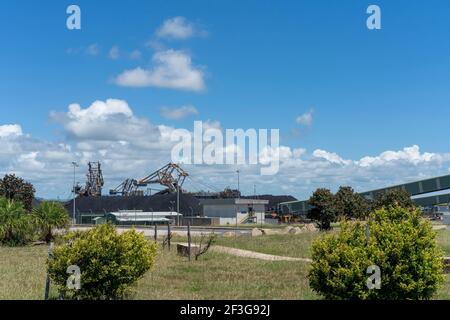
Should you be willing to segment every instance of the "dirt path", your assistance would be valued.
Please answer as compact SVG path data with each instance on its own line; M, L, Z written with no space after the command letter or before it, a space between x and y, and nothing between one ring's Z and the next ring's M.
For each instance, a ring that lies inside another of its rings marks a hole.
M219 246L212 246L210 250L217 252L224 253L232 255L241 257L258 259L262 260L271 261L293 261L312 262L312 259L302 258L298 258L282 256L273 255L256 252L252 251L233 248L229 247Z

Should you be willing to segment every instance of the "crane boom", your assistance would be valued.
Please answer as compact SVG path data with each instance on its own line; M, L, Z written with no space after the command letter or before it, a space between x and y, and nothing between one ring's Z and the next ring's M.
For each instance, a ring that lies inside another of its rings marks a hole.
M185 171L178 165L174 163L170 163L147 176L143 178L138 180L134 179L127 179L114 189L110 190L110 195L116 195L129 196L139 194L138 188L142 187L146 187L151 184L160 184L168 188L162 192L169 193L173 193L177 192L178 188L181 188L186 178L190 175Z

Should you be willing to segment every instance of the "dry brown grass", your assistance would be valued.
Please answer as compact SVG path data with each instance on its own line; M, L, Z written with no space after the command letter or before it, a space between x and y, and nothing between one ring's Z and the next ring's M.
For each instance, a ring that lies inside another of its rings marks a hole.
M242 258L211 252L201 257L198 261L188 262L186 258L178 257L173 249L172 252L163 252L153 271L148 273L145 278L140 281L136 289L136 299L312 299L317 298L310 288L306 277L308 264L301 262L273 262Z
M154 269L147 273L134 289L136 299L295 299L319 299L309 287L307 276L309 265L303 262L267 261L230 256L222 253L209 252L196 261L188 262L186 258L177 256L174 245L171 252L161 250ZM45 278L45 262L48 249L44 246L34 247L10 248L0 247L0 300L9 299L42 299L44 294ZM252 238L248 237L236 238L218 238L218 244L265 253L297 257L310 257L310 244L318 234L310 234L306 233L299 235L278 235ZM450 251L450 231L438 231L438 242L448 255ZM450 276L447 275L445 285L436 295L435 299L450 299Z

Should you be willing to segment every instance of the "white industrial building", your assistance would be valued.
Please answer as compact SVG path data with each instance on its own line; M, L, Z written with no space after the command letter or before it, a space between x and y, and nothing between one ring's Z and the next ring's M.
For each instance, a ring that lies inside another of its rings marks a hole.
M220 225L232 225L248 223L256 223L260 224L265 222L265 217L266 207L270 202L267 200L237 198L235 199L209 199L201 200L200 202L202 206L203 216L205 217L220 218Z
M121 210L116 212L111 212L106 215L106 220L111 221L115 223L120 225L135 224L170 224L176 223L179 218L181 220L182 214L175 212L168 211L166 212L157 212L159 211L151 212L146 212L139 210Z

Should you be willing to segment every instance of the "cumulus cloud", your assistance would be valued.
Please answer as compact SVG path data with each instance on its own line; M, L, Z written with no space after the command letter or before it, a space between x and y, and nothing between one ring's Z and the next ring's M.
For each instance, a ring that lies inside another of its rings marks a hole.
M23 134L21 126L16 124L10 124L8 125L0 125L0 138L8 137L9 136L13 135L17 136L21 136Z
M161 124L153 124L149 119L137 117L128 103L123 100L110 99L103 101L96 101L87 106L72 104L62 112L52 112L51 117L56 124L61 127L64 134L49 141L35 138L28 134L17 124L0 124L0 174L15 173L25 178L35 184L39 195L55 198L69 196L73 172L70 162L77 161L81 166L77 175L77 181L84 182L85 164L89 161L101 161L103 165L106 185L105 190L114 187L126 178L140 178L153 171L171 160L171 153L174 143L170 138L176 128ZM335 190L341 185L351 185L358 191L365 191L376 188L412 181L419 179L446 174L450 165L450 153L440 153L424 152L416 145L393 151L386 151L376 155L369 155L356 159L347 159L335 152L319 149L309 151L305 149L281 145L276 151L268 146L258 152L260 165L188 165L184 166L193 178L213 186L218 190L229 186L236 187L236 169L241 170L241 190L245 193L251 194L255 183L259 192L279 194L288 193L302 199L307 199L315 188L324 187ZM280 171L274 176L260 176L260 168L279 155L280 161ZM233 144L223 144L223 149L218 151L218 155L245 152ZM203 128L215 128L222 131L221 124L215 120L203 123ZM185 189L198 190L200 186L187 184Z
M311 110L301 115L296 118L296 122L301 125L306 126L311 126L313 122L313 110Z
M60 124L64 127L67 137L72 140L77 141L79 147L86 150L92 150L101 149L112 144L128 144L145 148L150 148L158 144L161 136L158 126L153 125L146 119L135 117L130 107L126 101L115 99L109 99L105 101L96 101L88 107L83 109L79 104L70 104L67 112L52 112L50 116L53 121Z
M342 159L338 154L329 152L324 150L318 149L313 152L313 157L320 158L321 158L331 163L346 165L351 163L351 161Z
M413 146L404 148L403 150L397 151L388 151L384 152L378 156L374 157L369 157L371 156L364 157L356 163L363 167L377 166L381 166L394 161L405 161L415 165L426 162L437 161L437 162L445 160L441 155L427 152L421 153L418 144Z
M197 29L193 24L184 17L178 16L176 17L165 20L161 26L160 26L156 32L156 36L160 38L173 39L184 40L195 36L204 34L205 32Z
M189 105L187 106L183 106L178 108L162 107L160 110L160 114L163 118L171 120L179 120L185 118L189 116L196 115L198 114L198 110L193 106Z
M193 66L190 56L185 52L174 50L165 50L167 51L156 52L153 56L152 60L154 65L152 69L144 69L140 67L130 70L126 70L114 79L117 85L128 87L155 87L195 91L201 91L205 89L204 74L200 68Z

